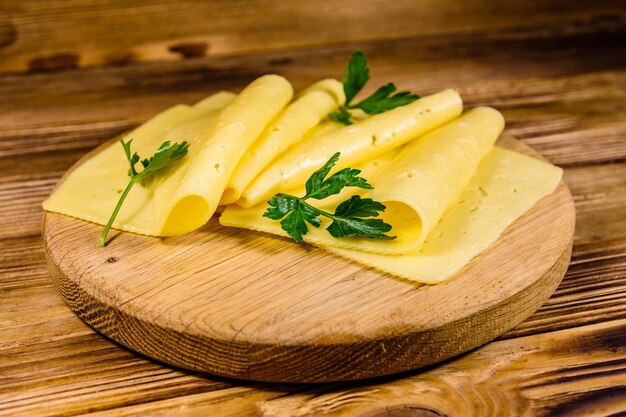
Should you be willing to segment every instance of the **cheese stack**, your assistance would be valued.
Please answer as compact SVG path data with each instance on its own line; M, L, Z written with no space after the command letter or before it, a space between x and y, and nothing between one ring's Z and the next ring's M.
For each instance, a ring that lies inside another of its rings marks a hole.
M221 225L246 228L286 236L279 223L263 216L269 198L280 192L303 196L305 181L336 152L342 153L331 173L346 167L360 168L374 189L345 188L340 194L315 203L323 210L332 211L340 203L355 193L381 202L387 207L381 218L393 226L394 241L359 238L335 239L326 232L328 222L323 218L321 228L310 228L305 241L342 256L406 279L431 284L441 282L452 275L499 237L502 231L541 198L554 190L561 177L561 170L547 163L493 146L504 128L504 119L496 110L484 107L462 112L462 100L456 91L446 90L345 126L329 121L327 116L345 102L342 85L338 80L321 80L294 98L291 84L281 76L269 75L255 80L238 95L224 92L213 95L192 106L178 105L161 113L127 135L126 139L133 139L133 151L150 156L164 140L190 143L188 156L169 167L142 186L133 187L114 225L118 229L154 236L171 236L195 230L205 224L221 205L227 205L220 218ZM115 143L91 157L66 176L60 186L43 205L44 209L105 225L128 179L128 164L120 145Z

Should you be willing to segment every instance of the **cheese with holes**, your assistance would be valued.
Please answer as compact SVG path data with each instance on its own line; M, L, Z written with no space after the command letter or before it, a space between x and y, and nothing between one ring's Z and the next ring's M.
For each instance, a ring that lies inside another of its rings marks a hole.
M409 143L400 151L391 164L387 164L374 175L361 173L375 188L363 195L385 204L386 210L380 217L394 227L390 233L397 237L393 240L384 240L361 238L339 239L332 237L325 229L331 221L323 217L321 228L309 227L309 233L303 237L305 241L316 245L331 246L383 254L403 254L420 245L450 207L456 202L474 174L481 160L489 153L504 127L504 119L498 111L490 108L477 108L467 112L459 118ZM261 217L268 203L263 203L248 209L232 207L226 209L219 221L227 226L252 227L257 230L274 232L277 221ZM335 198L312 203L331 213L340 201ZM290 193L303 196L303 192Z
M402 278L426 284L438 284L461 270L470 260L496 241L504 230L542 198L552 193L558 185L562 175L562 170L550 164L519 153L496 147L482 162L476 174L461 195L459 202L447 211L422 245L401 256L375 254L358 251L327 247L325 249L344 257Z
M236 203L243 207L250 207L265 201L277 193L286 191L299 186L316 170L321 166L336 152L341 152L341 157L333 172L343 168L356 165L383 154L458 117L462 110L462 102L458 92L451 90L444 91L422 98L412 103L368 118L352 125L343 127L325 134L310 137L291 148L260 174L242 193L242 198Z
M345 97L342 84L338 80L328 79L316 83L303 92L291 103L283 111L272 123L268 125L263 133L243 157L239 163L224 192L220 204L229 204L238 200L242 192L259 173L279 155L286 151L289 147L302 140L306 133L316 126L332 112L345 102Z

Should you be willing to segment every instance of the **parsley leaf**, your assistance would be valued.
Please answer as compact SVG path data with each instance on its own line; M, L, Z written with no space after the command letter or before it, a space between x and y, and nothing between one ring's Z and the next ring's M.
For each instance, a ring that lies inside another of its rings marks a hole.
M370 73L365 55L359 50L355 51L350 59L343 77L343 86L346 99L346 103L333 113L329 114L329 118L334 121L346 125L351 125L352 123L350 110L359 109L370 115L377 114L411 103L421 97L408 91L400 92L392 95L398 88L392 83L386 84L378 88L375 92L365 99L358 103L351 105L352 101L370 79Z
M341 106L337 111L329 114L329 118L333 121L346 125L350 125L352 124L350 112L347 110L345 106Z
M128 174L131 178L137 174L135 169L135 165L140 159L137 153L131 154L131 144L134 139L130 139L128 142L124 142L121 138L120 143L122 144L125 154L130 166Z
M118 202L114 210L99 239L99 246L104 247L106 243L106 238L111 227L120 210L122 205L135 183L139 182L144 185L147 178L170 165L172 163L183 158L188 153L188 143L185 141L173 144L169 141L164 142L157 150L153 156L148 159L140 160L144 169L138 173L134 167L140 159L138 153L131 153L131 147L132 139L126 142L121 138L120 142L123 148L130 167L128 173L130 180L128 184L122 193Z
M364 217L376 217L387 208L381 203L368 198L362 198L357 195L353 195L350 199L343 202L336 208L334 215L333 223L327 228L328 232L334 237L365 237L381 239L393 239L394 237L383 234L389 232L392 227L381 219L361 218Z
M367 66L367 59L361 50L356 50L353 54L348 63L346 72L344 73L343 80L343 87L346 98L346 102L350 103L354 97L358 94L370 79L370 74L369 69Z
M315 227L320 227L321 222L318 216L319 215L319 211L312 207L302 203L301 201L297 201L294 210L281 221L281 228L287 232L296 242L303 242L303 235L307 234L308 232L307 222Z
M188 142L179 143L172 145L170 141L165 141L156 151L154 155L151 158L142 160L142 164L144 169L139 175L144 178L163 168L164 168L174 161L180 159L186 155L188 150Z
M337 207L334 214L337 216L348 217L377 217L379 211L383 211L387 208L383 204L370 198L362 198L357 195L353 195L350 199L345 201L339 205Z
M369 114L378 114L411 103L420 97L407 91L398 93L392 96L391 94L397 90L397 87L392 83L388 83L377 90L370 96L362 101L350 107L351 108L358 108Z
M334 221L327 228L330 234L335 238L352 237L362 237L382 239L393 239L396 237L384 234L391 230L392 226L379 219L370 218L376 217L387 208L382 203L355 195L338 205L334 213L330 213L317 208L306 202L310 198L320 200L332 195L337 194L345 187L357 187L365 189L373 189L366 179L358 176L360 169L346 168L339 171L327 178L329 173L341 155L338 151L319 169L313 173L306 183L306 193L304 197L298 197L282 193L278 194L268 201L269 207L262 216L275 220L280 220L281 228L287 232L296 242L303 242L303 236L308 233L307 223L315 227L320 227L321 223L320 216L326 217Z

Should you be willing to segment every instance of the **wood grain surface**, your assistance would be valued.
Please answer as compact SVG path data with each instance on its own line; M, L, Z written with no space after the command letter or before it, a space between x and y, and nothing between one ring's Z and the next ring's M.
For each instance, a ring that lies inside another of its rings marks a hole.
M575 207L567 187L562 180L555 192L539 201L534 207L511 225L496 242L445 283L434 286L419 286L306 245L295 245L291 240L256 232L220 226L215 216L207 226L183 236L162 239L116 232L105 249L95 245L101 226L53 213L44 213L42 233L51 277L64 300L80 318L111 339L147 356L179 367L230 377L262 381L302 383L356 380L401 372L440 362L488 342L520 323L544 303L560 283L570 261L575 221ZM532 149L511 138L503 138L497 145L534 155ZM89 154L68 171L89 159Z
M319 30L297 11L312 9L311 3L281 3L294 19L277 23L269 13L256 13L257 27L272 22L258 32L254 51L244 27L225 22L219 31L224 38L248 37L239 47L218 52L209 45L203 58L173 53L164 58L149 54L149 45L187 43L185 21L207 20L190 1L177 10L179 28L161 22L172 14L159 3L102 2L82 25L68 17L89 12L91 2L1 1L0 7L0 124L0 416L72 416L90 413L108 416L193 416L324 415L385 416L464 415L587 416L621 415L626 410L624 384L626 374L626 144L626 25L624 1L564 2L489 2L481 0L399 3L400 15L413 6L420 13L408 28L386 18L396 3L371 2L366 15L376 17L376 25L341 2L318 3ZM460 358L431 369L359 384L287 385L246 383L172 368L132 353L93 331L72 313L55 290L47 271L41 235L41 203L65 170L96 145L144 121L151 115L177 102L190 103L221 88L238 89L260 73L277 72L292 79L298 89L318 78L340 75L346 58L358 46L372 59L374 84L391 81L424 94L446 87L458 88L468 105L489 104L501 109L507 120L507 131L537 149L553 163L565 167L565 180L572 191L577 216L572 261L562 284L542 308L497 340ZM238 16L269 2L222 2L210 3L213 18L238 22ZM31 69L28 61L63 53L76 54L76 65L64 65L63 58ZM129 24L139 11L152 13L136 38ZM137 59L89 60L87 54L103 57L116 47L122 57L138 50ZM280 43L264 43L274 33L281 33ZM423 402L414 396L424 391Z

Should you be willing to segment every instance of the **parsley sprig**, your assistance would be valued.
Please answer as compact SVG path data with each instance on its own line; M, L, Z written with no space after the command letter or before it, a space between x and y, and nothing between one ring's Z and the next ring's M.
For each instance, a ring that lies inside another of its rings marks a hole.
M350 110L360 109L366 113L372 115L384 112L411 103L420 98L418 95L405 91L393 94L397 89L394 83L388 83L378 88L375 92L365 99L355 104L351 104L356 95L359 93L370 79L370 73L367 63L367 59L361 51L357 50L353 54L344 73L343 80L343 87L346 98L346 104L340 107L337 111L330 114L329 118L334 121L347 125L353 124L352 123Z
M321 200L332 195L338 194L344 187L356 187L366 189L373 188L364 177L359 177L361 170L350 168L345 168L326 178L341 155L338 151L319 169L307 180L305 188L305 195L301 197L280 193L268 201L270 206L262 216L275 220L280 220L281 228L287 232L296 242L303 242L303 236L308 233L307 223L314 227L319 228L321 224L320 215L333 221L326 229L335 238L356 237L362 237L380 239L393 239L396 237L384 234L393 227L380 219L373 219L386 209L385 205L370 198L362 198L356 195L338 205L334 213L324 211L308 203L309 199Z
M141 160L141 164L144 169L139 173L134 166L140 161L139 154L131 152L131 147L132 139L126 142L121 138L120 142L123 147L126 157L130 166L128 173L130 180L128 184L122 193L118 202L114 209L112 214L101 235L99 241L99 246L104 247L106 243L106 238L111 227L120 210L122 205L135 183L139 183L145 187L145 180L159 171L165 168L174 162L186 156L188 149L188 144L185 140L181 143L176 143L172 145L170 141L164 141L151 158Z

